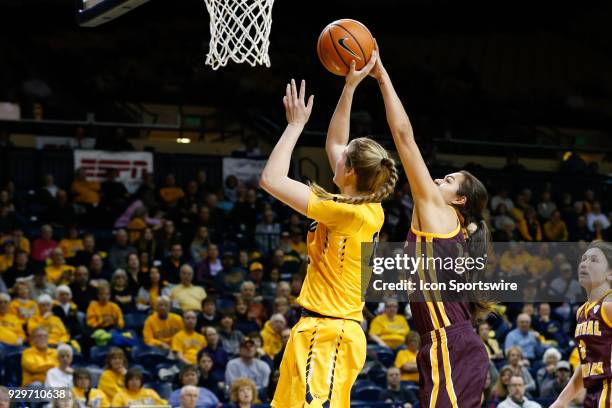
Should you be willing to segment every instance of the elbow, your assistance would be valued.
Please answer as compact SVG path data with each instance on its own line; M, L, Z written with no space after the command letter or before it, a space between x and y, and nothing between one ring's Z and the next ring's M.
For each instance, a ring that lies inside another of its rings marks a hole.
M275 181L273 176L271 175L269 171L264 170L261 175L259 182L259 186L265 191L269 193L274 189L274 185Z
M391 129L393 136L402 141L406 143L410 142L414 142L414 136L412 128L409 123L401 123Z

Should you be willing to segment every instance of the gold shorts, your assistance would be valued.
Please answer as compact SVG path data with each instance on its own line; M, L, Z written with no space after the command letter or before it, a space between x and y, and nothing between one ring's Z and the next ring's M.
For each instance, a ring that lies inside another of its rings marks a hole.
M349 408L351 388L362 368L365 362L367 349L365 333L357 321L331 318L302 317L293 328L285 350L280 368L280 377L271 406L277 408L319 407L324 408Z

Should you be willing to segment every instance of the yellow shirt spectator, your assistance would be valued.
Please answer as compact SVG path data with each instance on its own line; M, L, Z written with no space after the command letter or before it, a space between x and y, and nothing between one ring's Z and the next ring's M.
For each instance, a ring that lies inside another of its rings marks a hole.
M401 370L402 366L407 363L413 363L416 365L417 352L414 352L408 349L403 349L397 353L394 366ZM402 371L401 378L402 381L408 381L419 382L419 375L418 371L413 373L406 373Z
M20 298L15 298L17 299L12 300L9 306L9 313L13 314L19 319L22 324L25 324L29 318L38 314L38 307L35 301L28 299L25 300Z
M267 321L264 325L263 329L260 333L262 337L263 341L263 350L269 357L273 359L278 353L282 348L282 338L281 334L277 332L273 329L271 321Z
M23 324L18 317L7 310L7 312L0 315L0 343L3 343L11 345L18 345L22 344L26 337L23 328ZM0 310L4 308L8 309L8 306L1 305ZM0 299L0 303L4 301Z
M27 238L22 236L17 239L19 241L17 245L16 246L17 249L20 249L25 252L30 253L30 242ZM6 235L0 239L0 246L5 244L5 242L10 241L15 241L15 240L14 236L10 235Z
M50 369L58 366L57 350L52 348L48 348L45 350L40 350L35 347L30 347L23 352L22 357L22 385L26 386L34 382L39 382L44 383L47 371Z
M9 255L4 254L0 255L0 272L4 272L5 271L12 266L13 266L14 259L14 255Z
M56 345L60 343L66 343L70 340L70 336L61 319L54 315L48 313L46 318L40 315L34 316L28 320L27 327L28 334L31 335L34 329L42 326L47 330L49 337L49 344Z
M109 328L113 326L120 328L124 328L124 321L122 311L116 303L108 301L102 304L98 301L92 301L87 309L86 318L87 325L92 328Z
M184 329L183 320L179 315L172 313L168 313L167 318L161 320L158 313L154 313L145 320L143 331L144 343L149 346L154 346L158 347L165 343L170 348L173 336L180 331Z
M77 251L85 249L84 248L82 239L62 239L59 244L59 246L62 250L65 258L71 258L75 256Z
M70 265L63 264L58 266L50 265L45 268L47 279L50 282L54 284L58 284L62 277L65 271L70 271L74 272L75 268Z
M196 311L200 311L202 302L207 296L206 292L203 287L192 285L187 286L180 284L171 289L170 296L173 302L180 307L183 312L190 310Z
M517 246L512 249L505 251L502 255L500 259L500 267L503 272L509 273L515 269L522 269L526 272L528 263L529 263L531 256L528 252L521 248ZM511 246L518 245L520 244L511 244Z
M77 203L96 205L99 203L100 199L99 190L100 192L100 183L95 181L88 181L84 179L77 179L73 181L71 188L74 195L74 202Z
M395 349L404 343L406 336L410 330L409 326L406 320L403 316L396 314L391 317L386 312L372 319L369 331L370 336L374 335L381 339L388 347Z
M115 396L121 391L125 390L125 383L124 376L110 369L105 369L100 376L98 384L98 388L103 391L109 401L112 401Z
M191 364L197 364L197 353L203 348L207 347L207 342L204 336L194 331L192 333L188 333L184 330L177 332L172 339L171 348L173 352L181 354L185 360L186 360Z
M127 407L133 405L167 405L167 401L161 398L154 390L146 388L140 388L136 393L125 389L116 394L112 401L112 407Z
M182 189L178 187L164 187L160 189L160 196L164 202L171 205L176 203L180 199L184 197L185 195Z
M105 393L100 390L96 388L91 388L89 391L88 399L85 398L85 391L82 389L77 387L73 387L74 396L77 402L79 407L91 406L95 406L99 408L103 408L110 407L111 405ZM89 405L86 404L86 401L89 401Z

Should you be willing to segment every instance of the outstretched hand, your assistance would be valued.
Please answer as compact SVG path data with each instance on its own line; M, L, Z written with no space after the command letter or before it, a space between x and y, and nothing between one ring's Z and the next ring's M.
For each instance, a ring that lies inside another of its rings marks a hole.
M283 98L283 103L285 107L287 122L291 125L304 126L308 121L313 107L314 95L309 96L308 103L305 102L306 88L305 80L301 81L300 89L298 93L295 81L293 78L286 88L286 94Z
M356 64L355 59L351 61L349 72L346 76L345 81L346 85L354 87L357 87L364 78L369 75L371 71L374 67L377 61L377 50L374 50L371 55L370 59L366 65L360 70L356 70Z
M377 58L373 68L370 70L369 75L373 77L378 80L382 77L385 72L385 69L382 63L380 56L379 48L375 38L374 40L375 44L375 51L377 55Z

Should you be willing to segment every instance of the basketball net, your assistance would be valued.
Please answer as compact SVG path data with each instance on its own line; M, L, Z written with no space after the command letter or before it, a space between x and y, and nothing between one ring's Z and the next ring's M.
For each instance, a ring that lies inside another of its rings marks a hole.
M211 36L208 53L206 59L206 64L211 66L215 70L227 64L230 59L237 63L247 62L252 66L261 65L270 66L270 61L268 53L269 43L269 37L272 21L272 7L275 0L204 0L210 15L210 26Z

